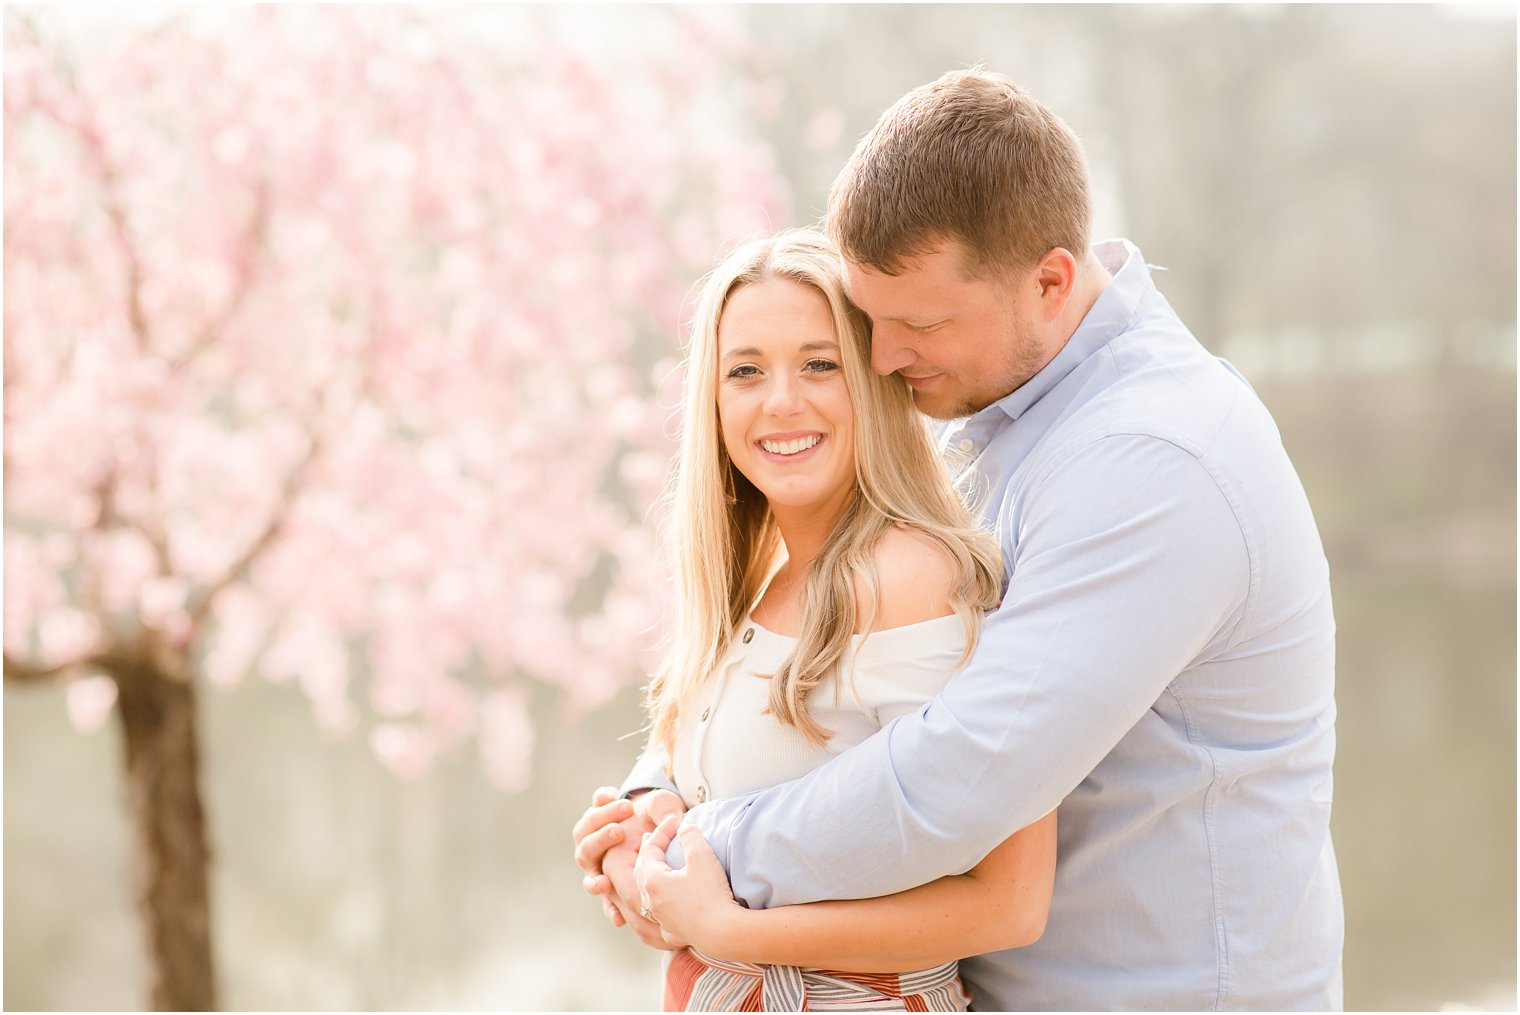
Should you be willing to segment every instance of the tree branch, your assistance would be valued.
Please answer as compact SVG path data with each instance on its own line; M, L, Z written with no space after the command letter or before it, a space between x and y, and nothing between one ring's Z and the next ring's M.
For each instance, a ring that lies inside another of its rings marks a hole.
M299 494L306 475L322 449L322 441L314 436L305 455L291 470L283 482L279 501L274 507L263 530L231 565L222 576L194 595L194 603L189 610L192 630L198 629L205 619L216 596L233 584L245 579L254 562L276 538L284 527L292 506Z
M5 653L3 660L3 675L5 681L24 684L33 684L49 682L65 678L77 672L98 667L96 656L89 656L61 664L46 667L23 662Z
M78 85L74 69L61 47L44 43L33 21L24 19L35 46L46 54L60 81L75 101L77 115L71 118L48 102L38 106L62 127L78 136L93 165L101 193L104 209L111 224L124 262L127 278L127 315L139 350L145 354L153 351L149 327L141 297L142 265L128 227L126 212L119 199L117 174L111 164L99 126Z
M274 508L264 529L221 577L193 596L189 612L192 629L198 629L208 615L216 596L236 582L244 580L255 561L278 536L284 526L292 505L299 495L307 474L323 449L323 443L319 435L324 415L332 409L331 399L345 387L334 383L315 389L316 403L308 417L315 422L310 444L304 457L290 471L282 484L280 499ZM374 357L366 353L360 356L361 372L356 386L358 394L372 394L374 375Z
M255 203L241 241L245 254L240 263L234 288L223 308L207 321L190 347L168 363L172 372L178 373L195 360L214 344L218 336L241 308L252 288L252 284L257 272L257 263L267 231L270 218L269 184L267 178L261 177L255 187Z

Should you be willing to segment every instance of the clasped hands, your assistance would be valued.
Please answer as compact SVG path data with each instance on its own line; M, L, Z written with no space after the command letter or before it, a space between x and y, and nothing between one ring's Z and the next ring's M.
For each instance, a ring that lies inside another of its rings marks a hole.
M692 943L703 948L715 940L724 917L741 906L733 900L722 865L694 825L679 828L686 809L680 797L667 790L653 790L631 801L619 798L616 790L605 787L597 790L573 831L577 864L584 870L583 887L590 894L602 898L604 914L614 927L629 926L644 944L661 949L677 949ZM678 834L687 859L685 870L673 870L666 861L666 850Z

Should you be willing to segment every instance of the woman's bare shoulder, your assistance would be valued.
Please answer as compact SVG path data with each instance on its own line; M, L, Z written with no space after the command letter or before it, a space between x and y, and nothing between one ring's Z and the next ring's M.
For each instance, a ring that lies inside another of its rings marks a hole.
M957 564L951 554L935 540L921 532L895 524L885 532L874 549L873 559L876 566L880 603L872 630L882 630L921 622L952 614L952 592L958 580ZM863 591L857 582L857 596ZM865 603L861 601L862 622Z

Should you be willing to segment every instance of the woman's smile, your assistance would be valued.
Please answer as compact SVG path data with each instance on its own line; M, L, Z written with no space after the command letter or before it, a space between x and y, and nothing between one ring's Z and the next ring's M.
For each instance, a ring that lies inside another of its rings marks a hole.
M770 435L759 439L754 443L771 459L786 462L794 462L806 460L811 457L810 453L826 439L822 433L813 432L805 434L792 434Z

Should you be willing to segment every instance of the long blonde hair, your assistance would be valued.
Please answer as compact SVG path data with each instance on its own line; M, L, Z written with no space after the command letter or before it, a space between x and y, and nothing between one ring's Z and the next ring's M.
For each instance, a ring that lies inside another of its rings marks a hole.
M782 544L766 498L733 466L722 440L717 409L718 325L728 300L740 287L769 279L790 280L816 289L826 300L833 316L855 420L855 473L859 489L807 573L801 630L795 649L772 678L767 711L819 744L832 734L813 719L806 706L808 695L844 662L856 628L869 632L880 601L873 551L883 533L894 523L929 537L954 557L959 575L951 600L968 633L962 665L975 647L981 613L998 605L1002 568L998 545L975 524L955 493L905 383L897 375L880 376L870 368L869 321L844 295L838 249L822 234L812 230L789 230L741 246L707 276L696 310L687 351L685 401L677 465L668 491L667 542L675 561L677 613L670 651L646 690L652 741L672 755L680 715L728 654L737 629L778 562ZM858 623L856 577L865 591L865 623Z

